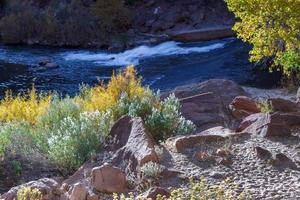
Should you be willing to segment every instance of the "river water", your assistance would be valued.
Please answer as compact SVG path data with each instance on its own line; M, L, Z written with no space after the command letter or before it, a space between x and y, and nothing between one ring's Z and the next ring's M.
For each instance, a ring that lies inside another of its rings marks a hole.
M262 71L253 70L253 66L248 61L249 46L234 38L225 39L207 42L189 43L184 44L172 41L167 42L154 46L141 46L119 53L110 53L106 51L94 49L70 49L26 46L0 46L0 96L2 96L6 90L10 89L16 92L27 90L34 82L37 89L45 91L54 90L60 93L74 95L78 90L79 84L83 83L93 85L103 80L108 81L113 71L119 69L123 68L127 65L134 64L138 71L139 75L143 76L143 84L147 85L154 89L167 90L180 85L195 83L214 78L224 78L233 80L242 85L253 86L263 88L268 88L274 86L277 80L274 76ZM49 70L41 69L37 64L43 57L47 57L60 66L59 68Z

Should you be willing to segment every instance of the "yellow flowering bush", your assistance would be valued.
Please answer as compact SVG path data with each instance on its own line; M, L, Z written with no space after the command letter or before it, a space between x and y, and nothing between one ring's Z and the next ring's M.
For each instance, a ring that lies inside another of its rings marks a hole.
M18 190L17 195L17 200L42 200L43 198L43 196L41 192L37 189L32 189L29 187L22 187L22 188Z
M75 97L75 101L81 106L83 111L87 111L91 112L96 111L105 111L109 109L115 110L115 109L120 98L123 93L127 94L130 100L137 97L142 98L151 92L145 88L141 84L141 78L137 78L137 73L133 65L127 67L124 71L117 74L113 73L111 80L107 85L101 84L93 88L88 89L85 93L85 97Z
M213 186L209 186L205 180L203 179L199 182L194 182L191 178L189 187L185 189L181 188L176 189L171 192L171 196L168 198L164 196L160 196L158 195L156 199L159 200L244 200L249 199L245 193L234 195L232 190L230 189L226 189L226 186L230 185L229 181L227 180L218 185ZM113 200L152 200L149 198L147 199L140 196L136 197L135 197L131 192L127 198L124 194L119 195L115 194L113 196Z
M38 95L35 88L33 87L31 91L24 95L19 95L15 97L14 98L11 91L6 92L5 98L4 99L0 101L0 122L23 121L21 120L27 121L33 124L35 124L38 118L43 115L46 111L50 104L52 99L52 95L44 95L42 94Z

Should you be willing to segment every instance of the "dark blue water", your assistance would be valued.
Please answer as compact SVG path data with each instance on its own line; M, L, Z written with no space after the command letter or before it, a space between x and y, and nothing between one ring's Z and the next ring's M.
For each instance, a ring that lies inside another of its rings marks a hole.
M242 85L253 86L261 88L267 88L272 87L278 82L278 77L270 74L264 71L254 70L252 65L248 61L249 46L234 38L231 38L222 40L205 42L184 44L172 42L168 42L157 46L150 47L144 46L116 54L94 49L64 49L40 47L18 46L0 46L0 96L2 96L6 90L10 89L16 92L26 91L34 82L37 89L45 91L54 90L60 93L72 95L78 91L79 84L83 83L91 85L97 84L101 80L107 81L114 70L120 69L131 63L136 65L139 75L143 76L143 84L147 85L154 89L168 90L180 85L199 82L214 78L223 78L233 80ZM37 64L43 57L47 57L60 66L59 68L49 70L41 69Z

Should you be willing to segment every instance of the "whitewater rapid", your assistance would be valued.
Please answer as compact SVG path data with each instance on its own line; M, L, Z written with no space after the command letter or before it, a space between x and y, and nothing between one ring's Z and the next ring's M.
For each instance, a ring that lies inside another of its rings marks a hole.
M181 43L172 41L170 41L154 46L141 46L119 53L105 53L107 52L92 53L88 51L72 52L65 53L61 56L67 61L91 61L104 66L124 66L132 64L136 65L140 64L140 61L146 58L162 56L181 55L185 55L195 53L204 53L212 51L217 49L224 48L226 42L221 42L201 47L183 47Z

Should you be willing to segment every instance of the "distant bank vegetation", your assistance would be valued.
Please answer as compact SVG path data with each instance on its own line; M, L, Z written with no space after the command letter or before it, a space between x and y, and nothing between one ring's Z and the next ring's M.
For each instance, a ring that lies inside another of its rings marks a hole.
M91 1L73 0L69 1L53 0L1 0L2 8L4 15L0 21L1 38L4 43L15 44L39 44L65 46L96 46L109 44L111 40L118 36L119 34L127 31L131 26L131 15L126 5L136 2L131 0L125 2L122 0L112 0L108 1L104 0Z

